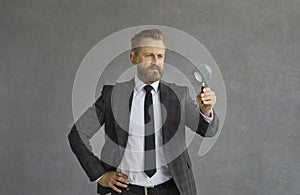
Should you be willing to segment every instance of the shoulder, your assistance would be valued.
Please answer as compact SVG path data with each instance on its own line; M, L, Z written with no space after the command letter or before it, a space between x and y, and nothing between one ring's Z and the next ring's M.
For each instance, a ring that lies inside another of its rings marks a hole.
M131 80L123 82L119 82L119 83L117 82L113 85L104 85L102 89L102 94L105 93L110 93L113 91L111 90L120 89L126 89L134 87L134 81L132 78Z
M104 85L101 92L101 95L106 102L110 102L112 98L113 99L116 100L116 99L120 99L121 96L122 98L123 99L128 97L126 96L130 96L132 91L133 91L134 87L134 80L131 80L129 81L117 83L113 85Z
M163 90L166 89L171 89L171 90L176 92L179 93L186 93L188 91L188 87L186 86L182 86L175 83L172 83L161 80L160 83L161 81L161 86Z

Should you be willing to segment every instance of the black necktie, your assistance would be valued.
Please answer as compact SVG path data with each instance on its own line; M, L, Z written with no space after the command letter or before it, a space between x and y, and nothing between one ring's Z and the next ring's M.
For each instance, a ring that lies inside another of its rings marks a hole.
M145 143L144 150L145 155L144 172L151 178L156 172L156 162L155 145L154 122L153 103L151 91L154 88L150 85L146 85L144 88L146 92L146 94L144 104L144 114L145 134Z

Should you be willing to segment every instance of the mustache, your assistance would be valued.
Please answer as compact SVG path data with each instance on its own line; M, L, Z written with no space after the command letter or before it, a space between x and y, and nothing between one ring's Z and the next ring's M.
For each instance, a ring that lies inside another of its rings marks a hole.
M152 65L147 68L152 69L160 70L160 67L158 65L152 64L150 64Z

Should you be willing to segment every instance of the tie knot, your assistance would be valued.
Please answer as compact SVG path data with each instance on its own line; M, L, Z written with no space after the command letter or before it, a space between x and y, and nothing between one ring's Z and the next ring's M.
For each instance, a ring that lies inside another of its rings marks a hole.
M144 86L144 88L146 92L147 93L151 92L152 89L153 91L153 87L151 85L148 85Z

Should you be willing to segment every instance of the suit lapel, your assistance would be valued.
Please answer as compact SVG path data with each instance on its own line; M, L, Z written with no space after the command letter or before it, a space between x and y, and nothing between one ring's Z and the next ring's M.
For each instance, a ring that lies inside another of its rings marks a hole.
M132 103L134 86L134 79L124 83L116 84L113 90L112 95L112 109L115 121L116 135L119 145L125 148L128 140L129 125L130 117L130 112ZM163 144L166 144L176 133L179 127L181 116L180 102L178 96L173 89L164 82L160 80L159 89L160 95L162 121L164 121L164 124L162 124L162 128Z
M127 82L116 84L113 90L112 95L112 109L115 121L116 137L118 141L119 146L125 148L128 140L129 123L130 119L130 110L132 102L133 93L134 85L134 79L131 80Z
M174 136L177 131L179 127L181 116L180 102L174 90L172 89L163 82L160 82L159 88L160 92L160 98L162 109L161 107L162 115L162 121L164 121L164 125L163 123L162 128L163 143L164 145Z

